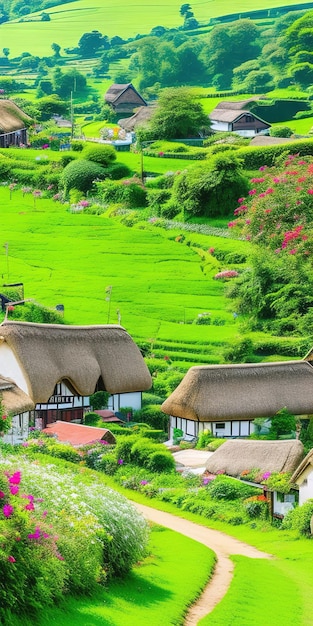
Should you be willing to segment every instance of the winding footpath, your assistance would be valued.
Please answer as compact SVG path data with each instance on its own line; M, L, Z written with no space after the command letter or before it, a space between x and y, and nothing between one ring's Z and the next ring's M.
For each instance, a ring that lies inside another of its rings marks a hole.
M199 620L209 614L222 599L227 592L233 576L234 565L230 558L230 555L241 555L252 558L265 559L273 558L272 556L236 539L229 536L219 531L213 530L165 512L157 510L141 504L133 503L135 506L144 516L148 520L166 527L189 537L203 544L215 552L216 556L216 563L212 577L199 598L190 608L185 618L184 626L196 626Z

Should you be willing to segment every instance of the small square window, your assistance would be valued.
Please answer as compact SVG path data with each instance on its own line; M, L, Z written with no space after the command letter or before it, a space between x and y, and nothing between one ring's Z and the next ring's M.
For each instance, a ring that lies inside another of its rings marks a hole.
M225 428L225 423L217 423L216 426L216 430L224 430Z

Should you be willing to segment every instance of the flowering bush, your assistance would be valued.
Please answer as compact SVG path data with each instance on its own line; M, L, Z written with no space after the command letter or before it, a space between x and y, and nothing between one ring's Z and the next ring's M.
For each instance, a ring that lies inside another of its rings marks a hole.
M1 435L6 433L11 429L12 423L12 416L8 413L10 412L6 411L1 400L0 401L0 437L2 436Z
M0 605L17 612L38 608L52 602L65 592L80 593L89 593L93 586L104 581L107 576L124 574L144 553L148 536L146 523L133 507L120 495L96 482L94 475L60 473L55 466L49 465L45 473L36 462L19 459L19 470L16 470L16 457L0 459L0 534L2 539L0 550L1 575L0 590Z
M299 254L306 257L311 254L313 233L312 229L313 213L313 162L312 157L299 158L295 155L291 155L286 160L283 168L269 168L263 169L264 176L251 178L252 187L248 193L248 197L239 199L239 205L234 212L236 219L228 224L230 228L239 228L248 239L267 246L277 254Z
M225 270L218 273L213 277L216 279L224 279L234 278L239 276L239 273L235 270Z

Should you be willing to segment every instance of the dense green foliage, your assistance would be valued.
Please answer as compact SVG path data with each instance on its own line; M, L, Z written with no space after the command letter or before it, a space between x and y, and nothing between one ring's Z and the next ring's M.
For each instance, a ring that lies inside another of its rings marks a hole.
M96 163L83 159L79 159L70 162L63 170L60 180L61 185L64 191L66 197L71 189L76 189L85 193L91 189L94 182L97 179L105 178L105 173L102 167Z

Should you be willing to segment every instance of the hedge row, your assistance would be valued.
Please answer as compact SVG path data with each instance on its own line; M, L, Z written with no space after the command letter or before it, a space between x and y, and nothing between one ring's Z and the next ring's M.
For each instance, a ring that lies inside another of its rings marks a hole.
M313 139L304 140L292 141L277 145L258 147L240 148L236 153L238 157L242 159L244 168L251 170L257 169L265 165L270 167L275 165L276 158L283 154L300 154L298 156L313 155Z

